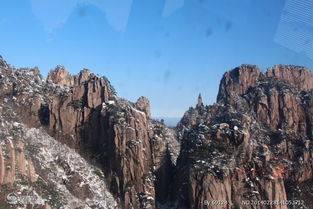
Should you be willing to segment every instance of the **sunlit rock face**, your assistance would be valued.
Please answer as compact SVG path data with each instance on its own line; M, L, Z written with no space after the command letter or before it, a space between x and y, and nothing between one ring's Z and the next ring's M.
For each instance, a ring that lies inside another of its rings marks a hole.
M173 173L177 157L179 153L179 144L174 130L167 128L164 124L150 119L151 115L149 99L141 96L135 104L117 97L114 89L107 78L97 76L86 69L82 70L78 75L71 75L63 66L57 66L55 70L50 72L47 79L43 79L37 68L16 69L1 61L0 82L1 88L0 93L1 115L1 138L3 142L0 147L0 184L8 188L1 193L1 204L14 207L14 203L6 201L6 197L12 193L19 191L24 185L28 188L35 184L36 197L41 198L40 204L33 202L25 202L20 204L27 206L51 208L155 208L158 202L165 203L169 198L168 193L173 187ZM51 197L47 196L50 191L55 195ZM19 199L25 194L21 192Z
M116 96L113 88L105 77L98 77L86 70L81 71L79 75L69 77L68 73L60 73L58 68L50 73L52 81L58 84L63 80L59 76L67 78L69 82L61 84L70 88L68 92L60 92L60 94L54 96L50 105L50 118L49 129L51 134L61 141L69 146L78 150L78 152L101 165L109 185L110 190L119 200L121 207L126 208L153 208L156 204L156 196L155 181L165 181L167 177L158 180L158 173L162 169L163 164L171 164L172 159L166 155L169 149L167 145L169 140L173 138L173 134L163 125L150 120L151 114L149 100L144 97L140 97L136 103L132 103ZM160 127L160 132L164 132L164 135L159 136L160 142L154 144L154 139L159 133L154 131L156 127ZM166 186L162 192L168 193Z
M225 73L221 81L216 104L205 106L200 94L195 108L190 108L175 129L168 128L163 122L152 120L149 100L145 97L141 97L134 103L118 97L113 87L107 78L97 76L85 68L76 75L71 75L63 66L58 66L44 79L37 68L28 68L16 69L0 58L0 208L95 208L121 208L126 209L157 208L161 209L200 208L252 208L299 208L312 207L312 171L313 161L312 138L312 113L313 83L312 72L302 67L277 65L263 73L255 65L244 65ZM293 202L294 206L281 203L270 206L262 204L252 205L250 201L262 201L304 200ZM24 198L30 195L34 199Z
M188 208L300 208L302 203L306 208L311 208L312 202L312 195L310 191L312 184L313 151L312 146L312 116L313 82L312 73L303 67L278 65L264 73L256 66L250 65L243 65L233 70L225 73L221 82L216 104L204 107L198 106L188 110L178 125L178 135L182 142L180 155L177 164L178 176L176 185L179 192L178 201L180 206L184 206ZM268 206L260 204L252 206L248 201L254 200L282 201L287 200L304 200L295 206L283 204ZM212 204L217 200L224 200L218 203Z
M312 122L312 117L307 115L312 112L311 97L311 91L313 88L313 74L307 69L302 67L277 65L272 69L268 69L264 74L255 66L250 66L244 65L224 74L221 83L217 101L221 103L227 104L238 111L253 114L259 122L267 126L273 131L280 129L287 131L296 135L307 136L313 136L310 129Z

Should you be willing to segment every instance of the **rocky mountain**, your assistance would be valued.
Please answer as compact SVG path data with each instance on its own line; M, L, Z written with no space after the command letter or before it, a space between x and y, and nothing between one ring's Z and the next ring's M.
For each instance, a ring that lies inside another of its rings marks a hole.
M196 108L190 108L185 114L177 128L181 139L181 149L177 164L178 175L176 184L179 192L178 199L179 204L188 208L300 208L313 208L313 191L312 170L313 166L312 127L313 81L311 71L302 67L277 65L263 74L256 65L243 65L224 74L221 82L216 104L204 107L200 97Z
M150 107L148 98L140 97L136 103L129 102L116 96L114 89L106 77L99 77L84 69L77 75L71 76L64 67L58 66L50 72L47 79L43 79L37 68L17 69L9 65L1 57L0 62L0 105L1 131L0 162L1 208L23 207L38 208L154 208L157 202L163 202L167 200L167 193L171 188L172 176L168 175L168 171L174 167L179 150L179 144L175 137L175 132L167 128L164 124L150 119ZM39 202L33 201L28 198L30 191Z
M200 95L196 107L188 110L174 130L151 118L150 104L147 98L141 97L135 102L130 102L117 96L113 87L107 78L95 75L85 68L77 75L72 75L62 66L58 66L44 79L37 68L24 68L18 69L8 64L0 57L0 208L39 208L46 209L107 208L138 209L145 208L166 209L235 208L312 208L313 203L312 176L313 159L312 136L312 101L313 75L309 70L301 67L277 65L265 72L260 71L257 66L244 65L225 73L222 78L216 104L205 106Z

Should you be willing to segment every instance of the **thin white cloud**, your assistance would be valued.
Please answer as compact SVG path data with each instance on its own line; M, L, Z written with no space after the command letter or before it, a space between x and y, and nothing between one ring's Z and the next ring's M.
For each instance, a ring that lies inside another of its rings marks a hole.
M166 17L170 15L174 12L182 7L183 7L184 3L184 0L166 0L163 10L162 15L164 17Z
M31 0L32 10L35 16L40 20L43 25L44 29L49 33L51 33L55 30L63 26L66 22L74 6L77 4L78 0L52 0L54 1L48 0Z
M54 33L55 30L62 27L67 21L74 8L79 4L88 4L93 5L97 7L104 13L109 24L114 28L119 31L125 30L127 24L130 11L131 10L132 0L52 0L31 0L32 11L36 17L40 20L43 25L44 29L49 33Z
M116 29L116 30L121 31L125 30L127 25L130 12L133 1L134 0L90 0L91 2L106 14L106 18L109 24Z

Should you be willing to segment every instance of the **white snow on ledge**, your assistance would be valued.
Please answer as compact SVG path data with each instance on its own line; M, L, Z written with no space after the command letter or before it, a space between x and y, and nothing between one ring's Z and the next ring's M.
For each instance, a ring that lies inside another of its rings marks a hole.
M108 103L110 105L114 105L115 103L115 101L113 100L109 100Z
M140 114L145 115L146 115L146 113L135 108L132 108L132 110Z
M28 143L37 148L39 153L32 155L36 160L34 161L40 162L40 168L46 172L48 172L49 180L53 182L59 190L58 193L62 195L64 200L64 206L59 209L75 208L80 207L86 209L98 208L109 209L118 208L115 200L111 193L108 190L104 180L103 172L89 163L73 150L57 141L48 135L44 130L32 128L30 129L24 128L28 139ZM67 179L70 177L61 165L58 164L58 159L65 161L71 171L74 171L80 175L83 179L78 186L83 186L84 184L88 184L93 196L91 199L82 200L77 198L71 194L64 184L60 183L62 179Z

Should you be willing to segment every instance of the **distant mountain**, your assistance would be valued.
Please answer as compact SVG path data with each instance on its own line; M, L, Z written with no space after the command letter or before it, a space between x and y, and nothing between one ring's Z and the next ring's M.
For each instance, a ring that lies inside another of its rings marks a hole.
M177 125L181 118L177 117L151 117L154 119L158 121L161 121L163 118L165 125L166 125L170 127L175 127Z

